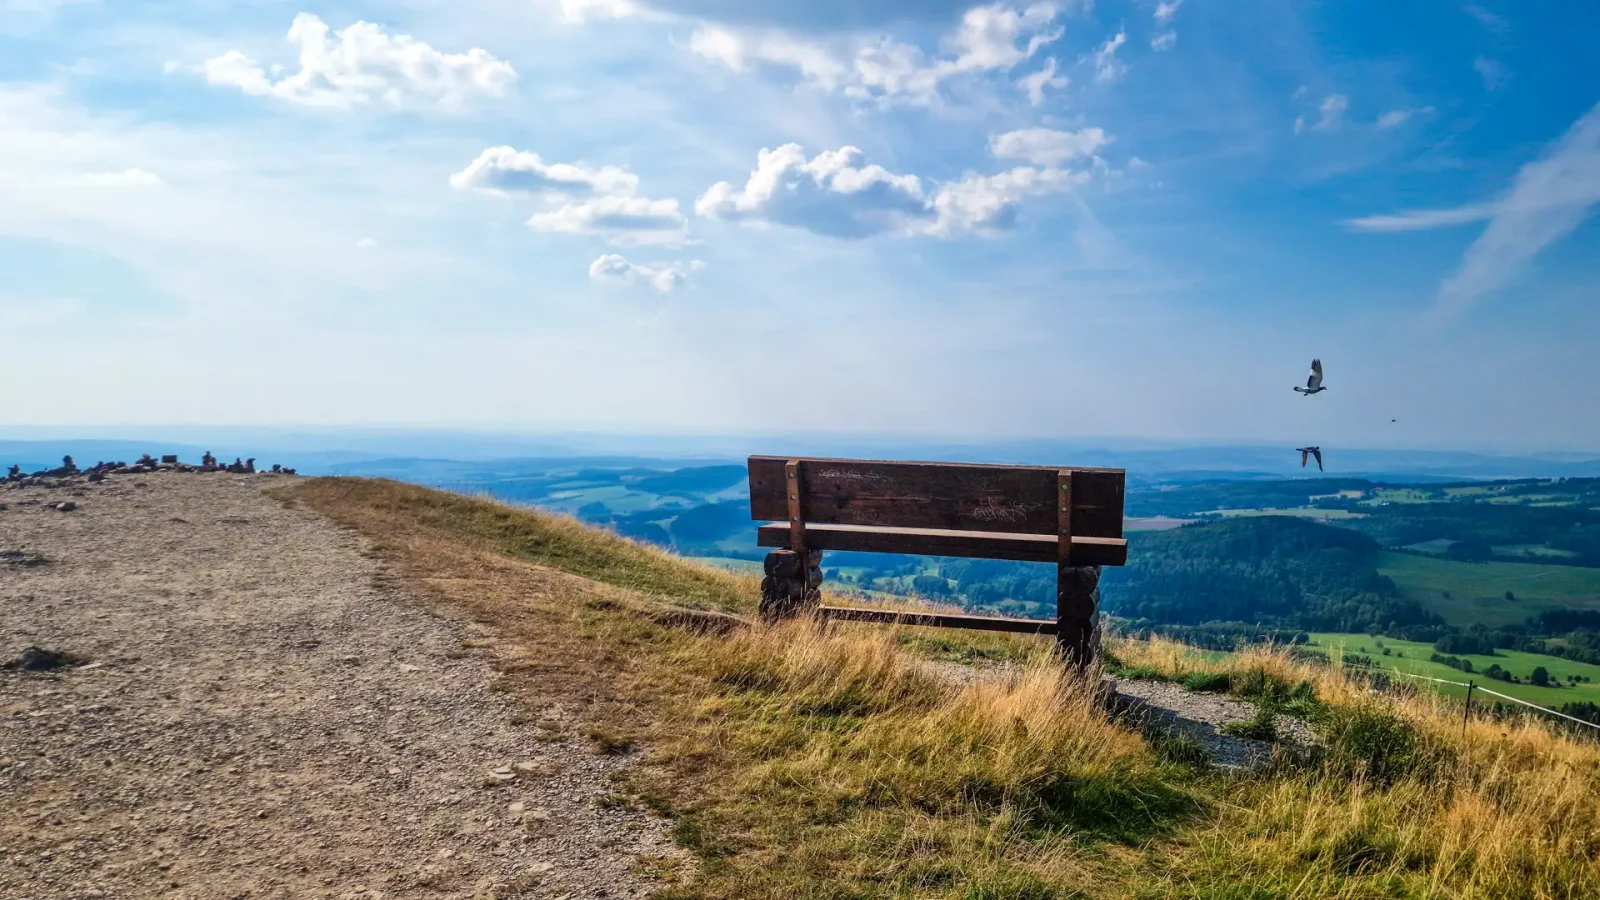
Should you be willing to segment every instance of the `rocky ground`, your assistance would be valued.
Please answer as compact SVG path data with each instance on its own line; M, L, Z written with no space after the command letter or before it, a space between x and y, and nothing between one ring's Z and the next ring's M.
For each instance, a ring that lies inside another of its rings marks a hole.
M1192 740L1202 748L1216 767L1235 770L1251 768L1271 760L1272 743L1223 733L1222 727L1248 722L1257 714L1257 707L1253 703L1223 694L1197 692L1169 682L1130 680L1120 680L1116 686L1117 695L1129 713L1142 718L1152 727ZM1298 719L1280 714L1273 719L1280 741L1308 747L1316 741L1309 727Z
M241 898L627 897L643 894L655 877L680 865L661 821L613 802L611 778L627 759L597 754L569 729L557 701L521 707L497 690L481 625L435 617L412 602L352 534L262 493L287 476L155 472L0 487L0 659L57 669L0 671L0 896L11 900L102 897ZM70 655L66 660L26 653L30 647Z

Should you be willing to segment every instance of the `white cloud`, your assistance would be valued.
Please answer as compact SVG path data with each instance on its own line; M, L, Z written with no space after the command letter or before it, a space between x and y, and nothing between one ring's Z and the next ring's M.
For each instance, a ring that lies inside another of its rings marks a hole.
M1486 89L1492 91L1497 89L1509 80L1510 74L1504 65L1495 60L1478 55L1473 62L1473 67L1480 77Z
M503 96L516 80L514 68L478 47L463 53L444 53L407 35L389 35L376 24L359 21L334 33L336 40L330 40L328 26L314 14L302 13L295 17L286 38L298 47L300 71L275 79L281 67L273 66L270 71L237 49L206 61L200 69L210 83L235 87L249 95L272 98L312 107L346 109L378 100L396 107L418 100L451 107L476 96Z
M1348 108L1348 98L1340 93L1327 96L1318 107L1319 116L1316 122L1308 126L1314 130L1332 130L1340 124ZM1308 127L1304 115L1295 117L1294 126L1294 134L1300 134Z
M1508 192L1495 203L1469 205L1453 209L1409 212L1353 220L1347 224L1360 230L1389 232L1443 227L1487 220L1489 225L1466 251L1460 267L1439 288L1438 309L1447 313L1456 312L1485 295L1508 284L1540 251L1576 230L1600 202L1600 103L1577 120L1538 160L1525 164L1514 178Z
M452 188L496 195L525 194L543 198L553 206L533 215L526 223L536 231L604 235L612 243L677 245L686 241L686 222L676 199L652 199L636 195L640 184L636 174L611 165L596 168L573 164L545 162L537 153L503 146L488 148L462 170L449 177Z
M659 200L630 196L607 196L580 203L566 204L554 210L535 214L526 224L537 231L583 234L603 234L613 243L634 244L679 245L686 240L686 221L675 198Z
M1430 115L1435 112L1435 108L1431 106L1419 107L1421 108L1391 110L1380 115L1375 124L1380 129L1386 130L1398 127L1413 117L1421 115Z
M1055 169L1019 168L992 176L974 175L930 189L915 175L894 173L876 164L865 164L862 152L854 146L823 152L808 160L800 145L790 144L759 152L757 167L741 189L725 181L712 186L696 201L697 214L727 220L782 225L838 238L861 238L881 234L946 236L969 231L988 232L1011 226L1021 201L1028 197L1061 189L1087 177Z
M936 99L941 83L956 76L1009 71L1061 36L1061 29L1051 27L1060 9L1055 3L1036 3L1020 9L997 3L966 10L958 27L941 41L941 54L931 56L918 47L888 38L867 39L857 38L821 40L780 31L742 31L704 24L692 33L689 44L690 51L740 73L761 65L794 70L804 82L861 99L904 99L927 103ZM1032 96L1055 77L1053 67L1037 89L1027 88Z
M825 151L808 160L801 145L790 143L774 149L760 149L756 168L741 189L723 181L712 186L697 200L695 208L698 215L720 219L766 222L802 228L824 235L852 238L907 229L911 222L932 218L922 184L915 175L897 175L878 165L862 165L863 155L858 148L847 146L835 151Z
M366 250L374 249L379 246L379 242L375 239L368 237L360 238L356 243L356 247Z
M995 175L970 175L960 181L940 186L930 203L938 216L925 233L944 236L966 231L983 233L1012 227L1022 201L1030 197L1061 191L1087 180L1087 173L1070 173L1059 169L1020 167Z
M639 16L644 12L639 5L631 0L560 0L560 8L563 18L567 21L577 23L585 22L592 18L603 18L618 19Z
M1038 71L1022 77L1015 82L1016 86L1027 95L1032 106L1041 106L1044 101L1045 88L1064 89L1069 85L1069 78L1057 75L1057 60L1053 57L1048 57L1044 67Z
M1156 9L1154 13L1154 18L1157 23L1164 24L1170 23L1183 3L1183 0L1173 0L1173 2L1158 2Z
M1326 98L1319 106L1320 118L1314 128L1319 129L1329 129L1334 127L1341 121L1349 106L1348 98L1341 94L1334 94Z
M1410 210L1388 215L1377 215L1348 220L1344 223L1358 231L1384 233L1431 229L1486 221L1494 216L1496 209L1495 204L1481 204L1441 210Z
M1159 52L1169 50L1174 47L1177 41L1177 32L1174 30L1168 30L1158 34L1151 39L1150 45L1152 49Z
M640 181L635 174L617 167L586 168L580 165L544 162L537 153L517 150L508 146L487 148L461 171L450 176L451 187L501 195L513 193L578 196L595 195L630 195L636 192Z
M1126 43L1126 33L1120 30L1117 34L1099 47L1093 55L1096 82L1112 82L1126 72L1127 66L1115 57L1116 51Z
M625 283L644 283L660 292L667 293L685 285L691 274L704 268L705 264L700 260L655 265L635 264L619 254L606 254L594 259L589 269L589 277L594 281Z
M1063 31L1059 28L1046 30L1053 22L1061 9L1054 3L1036 3L1019 11L1000 4L971 8L963 16L961 27L945 42L956 52L956 59L949 65L956 71L1007 70L1031 57L1044 46L1060 38Z
M95 172L72 176L64 180L66 184L74 186L105 187L131 187L159 185L163 183L158 175L138 168L131 168L121 171Z
M989 151L998 158L1022 159L1036 165L1057 166L1080 157L1093 157L1097 150L1111 141L1100 127L1091 127L1074 132L1035 127L1012 131L991 137Z

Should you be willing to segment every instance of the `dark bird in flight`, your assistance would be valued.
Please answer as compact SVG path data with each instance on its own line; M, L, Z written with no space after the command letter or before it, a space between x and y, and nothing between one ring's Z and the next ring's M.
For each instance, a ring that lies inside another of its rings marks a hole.
M1294 390L1307 396L1326 390L1323 386L1323 370L1320 359L1312 359L1310 373L1305 387L1295 386Z
M1318 465L1319 471L1324 471L1323 466L1322 454L1319 447L1303 447L1296 450L1301 453L1302 459L1302 467L1306 466L1309 457L1314 457Z

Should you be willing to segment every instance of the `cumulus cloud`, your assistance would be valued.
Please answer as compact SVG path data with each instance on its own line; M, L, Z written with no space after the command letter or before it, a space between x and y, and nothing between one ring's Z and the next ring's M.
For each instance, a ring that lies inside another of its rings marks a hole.
M1067 77L1057 75L1057 60L1053 57L1049 57L1043 69L1022 77L1015 82L1016 86L1028 96L1031 105L1036 106L1043 105L1045 88L1064 89L1070 84Z
M881 234L928 234L945 236L965 231L994 231L1012 225L1019 203L1027 197L1064 188L1077 177L1060 170L1022 167L992 176L975 175L931 188L915 175L894 173L877 164L866 164L863 152L853 146L819 153L810 159L798 144L790 144L759 152L757 166L742 188L725 181L714 185L698 199L695 209L700 216L799 228L830 237L861 238Z
M688 47L694 53L738 72L764 65L793 70L803 82L860 99L906 99L915 102L932 102L944 81L958 76L1009 71L1061 36L1061 29L1052 26L1060 8L1055 3L1037 3L1021 8L1000 4L974 7L964 13L957 28L942 39L940 53L930 55L918 47L888 38L821 39L772 30L753 31L703 24L692 33ZM1055 77L1053 69L1037 89L1030 89L1030 96Z
M517 150L509 146L487 148L464 169L450 177L451 187L496 194L526 193L576 196L595 195L632 195L639 187L639 177L624 169L610 166L591 168L570 164L544 162L537 153Z
M1386 130L1398 127L1413 117L1421 115L1430 115L1435 112L1435 108L1431 106L1419 107L1421 108L1391 110L1380 115L1375 124L1380 129Z
M594 281L630 284L643 283L660 292L667 293L685 285L691 274L704 268L704 262L699 260L652 265L637 264L618 254L606 254L594 259L589 269L589 277Z
M418 100L444 106L456 105L477 96L503 96L517 79L513 67L478 47L463 53L444 53L407 35L389 35L378 25L359 21L330 35L330 28L313 13L297 14L286 36L298 48L300 70L277 79L279 66L269 70L237 49L205 61L200 68L209 83L236 87L247 95L272 98L312 107L344 109L379 101L398 107Z
M1162 24L1168 24L1172 21L1182 4L1183 0L1174 0L1170 2L1158 2L1154 15L1155 22Z
M678 244L684 242L686 222L675 198L659 200L630 196L607 196L580 203L567 204L551 211L534 214L527 223L533 230L582 234L604 234L615 243L632 244Z
M983 233L1010 228L1014 225L1022 201L1030 197L1056 192L1087 180L1089 175L1061 170L1020 167L994 175L970 175L959 181L942 185L930 200L936 215L935 221L926 229L926 233L944 236L966 231Z
M1098 149L1111 140L1100 127L1090 127L1075 132L1036 127L1008 132L992 137L990 143L990 153L998 158L1021 159L1037 165L1056 166L1080 157L1092 158Z
M1117 34L1101 45L1093 54L1093 61L1096 82L1112 82L1125 73L1127 68L1116 56L1117 50L1126 43L1126 33L1120 30Z
M1540 158L1521 167L1504 196L1491 204L1472 204L1452 209L1412 211L1353 220L1346 224L1358 230L1388 232L1427 229L1488 221L1487 227L1466 251L1459 269L1439 286L1438 307L1443 312L1455 312L1512 281L1543 249L1575 231L1600 203L1600 103L1577 120Z
M551 207L534 214L526 223L536 231L602 235L615 244L682 244L686 239L687 222L676 199L652 199L638 195L639 179L634 173L614 166L596 167L545 161L537 153L501 146L489 148L448 180L453 188L500 196L520 194L543 198Z
M1169 50L1174 47L1177 41L1177 32L1174 30L1169 30L1156 34L1151 40L1150 45L1152 49L1159 52Z
M695 210L700 216L739 221L757 221L803 228L824 235L851 238L905 229L910 222L931 217L923 187L916 175L897 175L878 165L862 165L864 154L857 148L849 146L819 153L809 161L801 145L790 143L774 149L760 149L756 168L742 188L725 181L713 185L696 201Z

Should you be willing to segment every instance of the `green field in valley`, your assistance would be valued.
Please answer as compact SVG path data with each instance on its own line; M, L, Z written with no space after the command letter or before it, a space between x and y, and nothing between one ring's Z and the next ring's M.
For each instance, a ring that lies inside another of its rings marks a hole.
M1454 625L1483 624L1490 627L1520 623L1541 611L1554 608L1600 609L1600 569L1571 566L1499 561L1479 563L1455 561L1402 553L1386 552L1379 554L1378 571L1392 579L1401 590ZM1509 590L1514 599L1505 599Z
M1224 517L1288 516L1328 520L1362 518L1365 514L1352 512L1348 510L1333 508L1328 509L1313 507L1296 507L1292 508L1232 509L1217 510L1214 514Z
M1330 657L1357 655L1371 658L1373 665L1381 668L1459 682L1471 681L1496 691L1558 710L1565 703L1580 701L1600 702L1600 666L1569 661L1558 657L1498 649L1494 655L1456 655L1471 662L1474 672L1469 674L1450 666L1429 661L1434 652L1433 645L1364 634L1312 633L1310 646L1328 653ZM1553 681L1561 681L1562 687L1541 687L1525 683L1518 684L1489 679L1481 673L1495 664L1526 682L1535 667L1544 666ZM1464 695L1466 688L1416 681L1453 696ZM1580 675L1593 680L1567 686L1568 675Z

